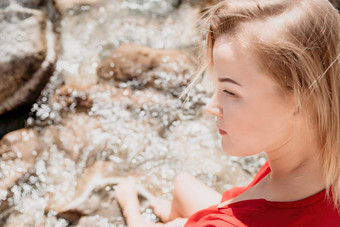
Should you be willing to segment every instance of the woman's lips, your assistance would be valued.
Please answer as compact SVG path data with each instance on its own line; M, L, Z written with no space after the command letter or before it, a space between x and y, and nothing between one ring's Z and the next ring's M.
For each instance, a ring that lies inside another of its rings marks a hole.
M220 129L219 130L220 135L225 135L226 133L226 132Z

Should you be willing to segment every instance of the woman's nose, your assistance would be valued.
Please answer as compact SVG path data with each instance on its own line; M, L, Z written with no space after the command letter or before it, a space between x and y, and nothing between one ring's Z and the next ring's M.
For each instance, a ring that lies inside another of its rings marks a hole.
M222 117L223 116L223 112L221 107L219 106L217 98L217 92L215 92L212 98L209 103L208 103L206 107L206 112L207 110L208 114L218 117Z

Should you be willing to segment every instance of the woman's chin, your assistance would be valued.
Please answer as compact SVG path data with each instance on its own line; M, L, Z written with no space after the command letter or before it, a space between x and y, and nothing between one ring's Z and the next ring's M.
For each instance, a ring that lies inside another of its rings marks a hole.
M234 149L230 148L231 147L222 146L223 151L228 155L233 156L240 157L244 157L249 155L245 154L244 153Z

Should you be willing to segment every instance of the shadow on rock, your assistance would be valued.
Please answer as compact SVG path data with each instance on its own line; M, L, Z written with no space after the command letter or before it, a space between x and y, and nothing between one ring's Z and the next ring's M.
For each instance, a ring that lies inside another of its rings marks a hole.
M39 96L41 91L48 81L53 72L57 56L56 52L57 45L52 23L48 19L46 15L43 11L37 9L25 8L17 4L3 4L4 8L0 9L0 34L1 38L0 47L0 72L1 76L0 83L0 116L5 118L7 122L1 122L1 124L7 124L1 127L1 133L4 134L7 128L11 130L22 127L23 121L13 118L11 119L6 116L1 116L7 112L16 109L16 114L19 111L24 111L23 116L28 114L27 108L20 106L29 106L33 104ZM28 1L20 1L25 6L38 7L42 1Z

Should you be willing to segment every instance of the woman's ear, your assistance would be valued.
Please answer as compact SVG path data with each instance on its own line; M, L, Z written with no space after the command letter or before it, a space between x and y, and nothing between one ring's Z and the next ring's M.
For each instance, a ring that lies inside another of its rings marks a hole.
M295 97L293 98L294 100L294 107L292 113L293 116L296 116L300 114L301 112L301 102L300 98Z
M299 114L300 112L300 108L301 110L300 105L296 105L296 106L293 112L293 116L295 116Z
M293 92L289 92L287 93L286 94L286 98L289 104L291 113L292 116L296 116L300 114L301 112L301 103L300 98L298 98Z

